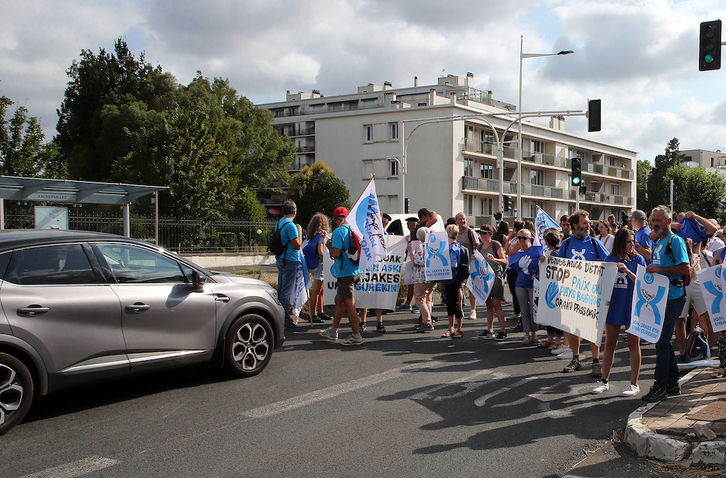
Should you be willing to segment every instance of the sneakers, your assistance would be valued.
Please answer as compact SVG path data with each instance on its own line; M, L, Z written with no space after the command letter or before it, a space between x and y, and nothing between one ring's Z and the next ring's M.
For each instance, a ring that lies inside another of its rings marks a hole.
M579 360L573 358L567 366L563 368L563 373L569 373L582 370L582 366Z
M339 342L341 346L342 345L345 346L362 345L363 341L362 337L355 338L352 334L345 339Z
M295 323L291 320L287 321L285 321L285 323L284 327L287 329L292 329L292 330L301 328L301 326Z
M401 305L396 306L396 310L411 310L412 308L412 306L410 305L401 304Z
M329 341L335 343L339 342L338 341L338 336L336 331L335 335L332 330L332 326L327 328L319 332L320 335L325 338Z
M621 395L626 396L633 396L641 392L638 385L629 384L629 385L625 390L621 392Z
M567 350L570 348L564 345L561 345L555 349L551 350L551 353L554 355L559 355L566 351Z
M592 368L591 376L596 377L601 377L602 375L602 365L599 361L598 363L593 363Z
M653 385L650 390L646 395L642 396L642 400L648 403L652 403L659 402L665 399L667 395L666 389L660 387L656 385Z
M531 337L530 343L533 344L539 344L540 342L540 340L534 333Z
M609 383L605 383L601 381L598 381L596 387L590 392L593 394L600 394L608 390L609 388Z
M522 339L522 344L525 345L529 345L531 342L532 344L532 338L529 336L524 336L523 341Z
M386 333L386 331L385 327L382 322L377 322L376 331L377 332L382 333Z
M574 358L574 355L571 349L567 348L566 349L566 350L557 356L557 359L564 360L570 360Z
M418 307L414 305L411 308L411 312L414 313L420 313L420 311Z
M416 326L415 325L415 330L418 332L424 332L433 331L434 327L432 323L428 324L423 324L423 323Z
M666 392L667 396L677 396L681 394L681 391L678 383L674 383L676 384L669 384L666 389Z
M489 339L494 337L494 334L488 330L484 330L481 334L477 336L477 338L482 339Z
M313 323L323 323L325 322L324 318L321 317L320 314L316 314L311 319Z
M495 338L496 341L502 341L506 340L507 336L507 334L503 332L499 332Z
M469 319L476 319L476 310L472 308L468 316Z
M359 328L361 332L362 332L366 330L366 322L359 322Z

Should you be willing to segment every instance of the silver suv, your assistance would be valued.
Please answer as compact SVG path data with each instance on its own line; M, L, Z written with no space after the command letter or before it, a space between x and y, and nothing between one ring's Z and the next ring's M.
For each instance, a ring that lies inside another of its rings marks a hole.
M39 230L0 231L0 411L0 436L23 419L33 400L54 391L80 384L117 378L191 363L208 362L225 369L235 377L252 376L262 371L269 362L274 349L284 344L284 313L274 288L263 282L238 276L212 273L174 254L144 242L114 235L75 231Z

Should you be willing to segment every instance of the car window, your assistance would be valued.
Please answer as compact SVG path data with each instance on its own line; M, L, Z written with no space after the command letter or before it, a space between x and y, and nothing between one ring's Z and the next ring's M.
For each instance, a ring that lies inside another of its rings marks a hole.
M159 253L140 247L128 244L97 244L99 249L105 258L112 272L118 283L186 283L185 275L178 262Z
M94 272L88 259L80 244L62 244L30 248L13 251L4 279L9 282L21 285L34 285L47 284L51 285L66 284L91 284L101 282Z

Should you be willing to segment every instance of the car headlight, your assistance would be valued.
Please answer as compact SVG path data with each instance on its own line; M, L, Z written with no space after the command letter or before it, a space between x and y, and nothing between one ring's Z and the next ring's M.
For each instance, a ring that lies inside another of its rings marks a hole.
M268 284L265 283L265 284L258 286L262 289L271 297L276 304L281 305L278 298L277 290Z

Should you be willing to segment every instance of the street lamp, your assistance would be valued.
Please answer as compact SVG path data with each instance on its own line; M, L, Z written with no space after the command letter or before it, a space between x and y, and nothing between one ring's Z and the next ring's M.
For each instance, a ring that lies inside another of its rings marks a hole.
M552 56L565 55L575 53L571 50L565 50L555 53L547 53L543 54L539 53L523 53L523 34L520 37L520 51L519 74L519 93L518 116L519 129L518 132L518 151L517 180L517 212L522 218L521 190L522 192L522 178L521 174L522 170L522 158L523 154L522 147L522 77L523 64L522 60L525 58L531 58Z

